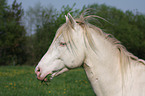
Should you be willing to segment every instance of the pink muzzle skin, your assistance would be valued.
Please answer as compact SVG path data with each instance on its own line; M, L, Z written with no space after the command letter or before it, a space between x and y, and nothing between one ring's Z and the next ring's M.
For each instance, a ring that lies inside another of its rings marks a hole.
M45 82L49 80L46 78L42 78L40 77L41 73L39 71L35 71L36 75L37 75L37 79L42 81L46 81Z
M38 72L35 72L37 76L37 79L42 80L44 79L40 78L40 72L36 71Z
M41 71L37 71L39 70L38 67L36 67L35 72L37 76L37 80L38 79L42 81L44 79L40 78L41 73L39 72Z

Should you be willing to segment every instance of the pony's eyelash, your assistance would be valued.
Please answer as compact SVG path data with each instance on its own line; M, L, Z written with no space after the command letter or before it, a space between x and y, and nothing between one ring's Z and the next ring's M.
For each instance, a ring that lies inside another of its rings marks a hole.
M66 46L67 45L66 42L60 42L60 44L58 45L62 46Z

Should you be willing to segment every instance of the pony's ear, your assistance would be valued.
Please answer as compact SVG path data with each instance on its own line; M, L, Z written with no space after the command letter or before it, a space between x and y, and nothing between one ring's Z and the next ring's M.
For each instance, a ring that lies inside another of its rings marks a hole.
M69 12L66 17L66 15L65 14L66 20L67 25L68 23L73 29L76 24L76 21L74 19Z
M65 15L67 25L69 22L69 20L67 16Z

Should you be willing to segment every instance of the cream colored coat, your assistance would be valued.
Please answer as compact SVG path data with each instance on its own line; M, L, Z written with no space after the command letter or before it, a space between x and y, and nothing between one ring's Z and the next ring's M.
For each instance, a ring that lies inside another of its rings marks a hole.
M52 74L50 79L70 69L78 67L82 65L83 64L85 70L89 80L90 80L93 89L97 96L145 96L145 61L138 58L130 53L121 45L119 41L114 38L109 34L102 32L102 30L86 22L86 19L90 17L95 17L94 15L90 16L84 17L81 14L80 18L75 20L69 13L66 17L66 23L61 26L58 30L52 44L49 49L36 67L35 72L37 74L37 78L41 80L47 81L46 75Z

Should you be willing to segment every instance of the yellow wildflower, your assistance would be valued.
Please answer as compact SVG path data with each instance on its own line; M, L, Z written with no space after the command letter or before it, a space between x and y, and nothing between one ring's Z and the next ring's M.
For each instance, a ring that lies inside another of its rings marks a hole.
M12 83L8 83L11 85L12 85Z

